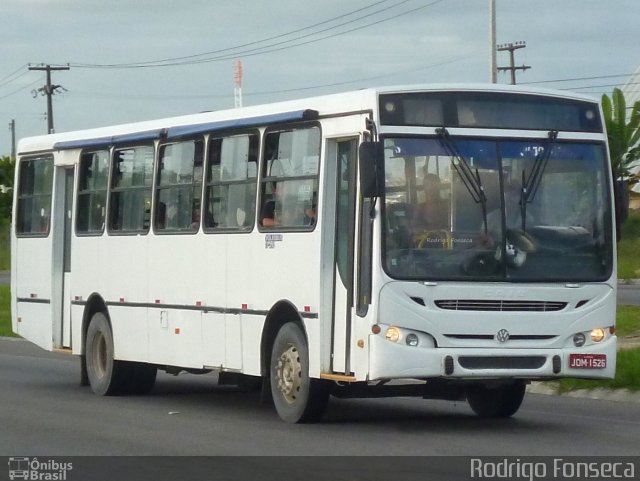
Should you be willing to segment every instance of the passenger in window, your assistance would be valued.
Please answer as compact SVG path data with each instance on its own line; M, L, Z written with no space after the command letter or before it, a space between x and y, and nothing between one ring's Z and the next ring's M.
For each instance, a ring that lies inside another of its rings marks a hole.
M260 224L264 227L273 227L279 225L279 223L276 218L276 201L278 196L277 183L273 182L272 187L271 193L272 199L264 203L261 210L260 220Z
M199 228L200 220L200 216L201 212L199 208L195 207L192 211L192 217L191 226L190 224L191 229L196 230Z
M307 205L309 206L305 209L303 220L303 225L307 226L311 226L315 225L316 221L316 206L314 202L314 204Z
M165 229L166 227L166 204L163 202L159 202L157 206L156 213L156 229Z
M424 198L424 202L417 205L414 213L413 224L415 233L436 229L443 229L448 228L448 224L446 214L446 206L440 197L441 183L439 177L435 174L429 173L425 173L423 180Z

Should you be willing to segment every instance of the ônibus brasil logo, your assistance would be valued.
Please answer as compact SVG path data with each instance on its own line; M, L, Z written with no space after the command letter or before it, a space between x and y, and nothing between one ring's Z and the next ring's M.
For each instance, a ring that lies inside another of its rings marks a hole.
M49 459L45 461L41 461L37 458L21 457L10 457L8 462L9 478L11 481L18 479L38 481L67 481L67 472L73 469L72 463L68 462L60 462L55 460Z

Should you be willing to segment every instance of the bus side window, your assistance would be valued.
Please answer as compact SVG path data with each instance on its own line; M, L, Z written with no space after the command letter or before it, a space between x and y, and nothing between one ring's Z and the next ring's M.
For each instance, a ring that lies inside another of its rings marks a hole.
M45 237L49 234L51 211L51 200L53 181L53 157L48 155L22 160L19 165L18 206L16 229L17 234Z
M207 172L207 185L205 196L204 229L209 232L224 230L250 231L253 227L254 219L259 136L253 133L212 139L209 144L209 150Z
M154 155L155 151L154 147L149 145L132 147L114 150L110 198L109 227L111 231L126 233L139 233L148 231L150 220L151 197Z
M201 197L202 175L204 156L204 142L199 139L160 145L156 193L156 207L154 227L155 231L178 232L195 232L199 229Z
M260 226L265 228L288 229L314 229L317 204L320 145L320 129L314 126L283 131L268 132L265 141L264 166L261 182Z
M101 234L104 229L106 206L109 160L109 150L102 150L94 152L83 152L80 161L80 174L78 191L76 225L76 231L80 234Z

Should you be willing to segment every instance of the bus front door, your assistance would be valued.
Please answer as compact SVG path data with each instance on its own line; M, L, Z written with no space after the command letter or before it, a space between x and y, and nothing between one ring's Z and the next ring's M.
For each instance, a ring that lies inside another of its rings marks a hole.
M52 293L53 323L53 342L54 348L71 348L71 247L73 232L73 200L75 169L72 165L57 167L56 186L54 204L54 225L59 227L53 230L54 262Z
M358 138L340 139L335 145L336 171L337 188L336 193L335 222L335 242L333 276L332 354L332 372L350 374L352 370L350 364L352 337L352 315L354 303L354 261L356 229L355 221L356 213L356 170Z

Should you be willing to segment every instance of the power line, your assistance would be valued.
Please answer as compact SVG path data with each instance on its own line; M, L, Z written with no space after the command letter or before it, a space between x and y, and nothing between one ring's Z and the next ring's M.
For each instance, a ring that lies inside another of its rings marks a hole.
M246 43L202 53L184 56L167 58L148 61L127 63L111 64L73 64L74 67L95 68L133 68L142 67L146 65L158 64L183 60L187 60L214 54L231 51L284 37L323 25L334 21L374 7L380 4L388 2L393 0L382 0L367 6L311 25L273 36ZM404 3L409 0L403 0Z
M13 72L0 79L0 87L2 87L20 78L26 74L24 70L25 67L27 67L27 64L23 64L23 65ZM19 73L20 75L14 76ZM16 78L12 78L10 77L15 77Z
M624 83L609 84L599 85L595 85L581 86L568 88L558 89L561 90L575 90L579 89L598 88L613 87L617 87L629 85L640 85L640 82L628 82Z
M310 86L276 90L252 92L243 92L243 96L247 97L265 95L278 94L320 89L325 88L351 84L411 73L423 70L442 66L468 59L477 57L478 50L473 53L460 57L428 65L381 75L360 78L351 80ZM231 96L230 94L203 94L181 95L168 95L164 94L152 95L128 94L121 94L113 95L102 92L98 93L88 92L79 92L76 90L73 94L107 98L138 99L142 98L153 99L195 99L218 98L227 98Z
M436 0L428 4L417 7L383 19L375 21L346 30L306 41L292 44L293 45L283 45L289 43L294 42L351 24L363 19L380 13L408 2L410 0L402 0L396 4L343 23L291 39L269 44L269 45L239 51L232 54L227 54L196 60L178 60L174 61L170 58L168 62L161 63L111 64L90 64L72 63L71 66L81 68L141 68L164 67L188 65L228 60L236 58L240 56L245 57L265 54L292 48L313 43L349 33L392 20L401 16L403 16L431 6L447 0ZM224 51L234 50L240 47L233 47L226 49L219 50ZM199 54L191 57L209 55L207 54ZM251 42L254 44L260 42Z
M10 93L0 97L0 100L7 98L18 93L31 87L42 80L39 77L38 79L25 86L23 86L14 91L10 92Z
M587 77L560 79L545 80L537 81L521 82L521 84L533 84L552 83L556 83L573 81L590 80L604 79L609 78L624 77L633 75L633 73L628 73L626 74L622 74L608 75Z

